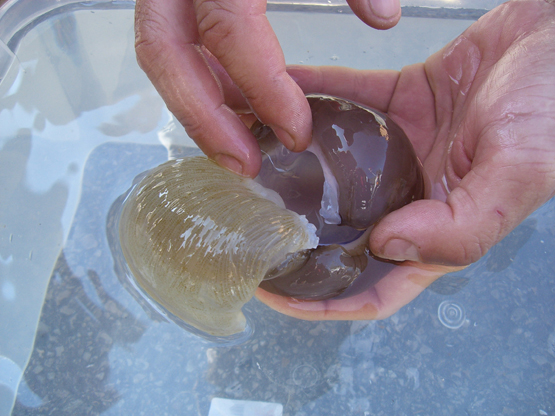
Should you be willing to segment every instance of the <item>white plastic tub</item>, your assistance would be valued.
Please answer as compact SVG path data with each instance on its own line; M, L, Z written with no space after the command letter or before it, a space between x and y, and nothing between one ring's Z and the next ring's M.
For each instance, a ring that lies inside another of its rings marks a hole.
M105 225L114 200L127 189L135 175L167 159L167 142L195 146L173 119L135 61L133 45L133 1L8 1L0 10L0 415L183 414L187 415L254 414L266 408L271 415L514 414L553 414L555 410L555 280L553 200L536 212L477 264L462 272L442 278L412 303L388 320L377 322L307 322L285 317L254 300L246 306L256 316L254 334L245 344L227 347L211 345L156 315L149 315L116 278ZM387 32L374 31L357 20L342 2L270 3L268 15L284 47L288 63L396 69L426 59L499 1L417 1L406 2L405 16L397 27Z

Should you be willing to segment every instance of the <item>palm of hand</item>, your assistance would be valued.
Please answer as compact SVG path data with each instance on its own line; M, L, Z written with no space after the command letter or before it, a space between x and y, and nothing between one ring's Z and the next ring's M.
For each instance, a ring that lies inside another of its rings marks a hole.
M538 1L510 3L488 14L452 43L433 56L423 65L409 68L402 73L387 111L404 127L415 146L434 184L434 197L446 199L446 205L431 201L411 207L411 214L416 220L410 221L400 212L390 215L372 237L372 247L380 251L380 233L387 228L388 236L397 233L421 246L420 260L464 265L475 261L535 209L553 195L555 179L555 141L553 135L555 124L555 52L550 45L555 34L553 23L555 11L552 5ZM436 240L431 230L458 236L458 241ZM423 221L424 210L434 212L434 216Z
M304 92L321 92L344 96L385 111L401 125L410 138L432 181L432 200L419 201L390 214L377 225L370 238L370 248L376 253L382 253L387 242L394 238L409 241L417 247L419 260L447 264L452 266L430 265L407 261L366 292L349 299L314 302L301 302L275 296L259 290L257 297L272 307L286 314L306 319L377 319L387 317L415 298L423 289L443 274L477 260L527 216L555 194L555 50L552 45L555 34L555 7L543 1L509 3L489 13L453 42L421 64L405 67L401 73L365 72L334 68L294 68ZM370 85L388 80L390 88L370 88L360 94L360 76ZM348 77L359 78L358 82L349 82Z

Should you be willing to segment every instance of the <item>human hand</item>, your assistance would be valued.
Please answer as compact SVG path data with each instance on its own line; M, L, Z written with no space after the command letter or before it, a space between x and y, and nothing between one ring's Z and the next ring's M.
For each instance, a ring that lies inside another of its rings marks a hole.
M138 61L172 112L203 151L222 165L245 176L255 177L260 167L261 157L259 148L255 139L236 113L254 112L263 123L272 127L281 141L291 150L302 151L308 146L311 136L311 116L310 109L302 91L286 72L284 56L278 41L265 15L266 0L137 0L135 13L136 49ZM384 29L395 25L400 17L399 0L349 0L350 6L357 15L371 26Z
M401 71L362 71L333 67L293 67L288 70L305 92L318 92L341 96L384 111L406 131L433 184L432 199L414 202L384 217L372 231L369 243L373 254L389 259L406 260L370 289L354 298L319 302L300 302L259 291L256 295L264 302L286 314L306 319L377 319L389 316L417 296L428 285L444 273L476 261L538 207L555 195L555 47L555 5L543 0L523 0L504 4L485 15L460 36L424 63L406 67Z

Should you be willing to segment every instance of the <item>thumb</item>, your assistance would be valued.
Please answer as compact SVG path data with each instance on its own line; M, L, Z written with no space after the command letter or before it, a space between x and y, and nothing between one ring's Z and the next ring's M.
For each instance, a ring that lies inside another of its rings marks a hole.
M401 16L401 8L399 0L347 0L350 7L357 16L357 17L370 26L377 29L389 29L397 24Z
M424 200L416 201L384 217L375 227L370 236L370 249L377 256L397 261L408 260L437 264L463 266L479 260L490 248L504 237L544 201L539 199L538 195L546 195L535 189L534 182L526 184L501 178L486 180L487 176L477 175L470 172L448 196L445 202L437 200Z

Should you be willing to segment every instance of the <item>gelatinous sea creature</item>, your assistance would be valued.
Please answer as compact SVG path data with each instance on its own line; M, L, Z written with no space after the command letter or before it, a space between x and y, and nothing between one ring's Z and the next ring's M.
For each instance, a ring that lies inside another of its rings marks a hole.
M275 279L268 276L260 286L267 291L300 299L322 300L340 295L366 270L389 268L370 255L367 246L367 237L372 225L385 215L425 195L424 179L420 163L409 140L399 126L382 113L337 97L317 95L308 95L313 117L313 141L308 150L300 154L288 151L277 139L270 128L258 123L251 127L265 156L257 181L267 188L275 190L281 195L287 208L306 216L309 221L317 226L319 247L311 252L305 263ZM372 275L367 284L374 282L380 273L366 273Z
M367 248L367 237L373 224L386 214L424 196L424 181L420 164L409 141L400 128L382 113L339 98L321 95L308 95L313 115L313 142L307 151L294 154L282 146L268 127L258 123L252 128L264 155L261 172L255 180L237 176L202 156L169 161L150 171L128 194L123 207L119 228L122 251L137 282L154 299L169 311L189 324L209 334L225 336L241 332L246 324L241 308L253 295L258 286L270 292L305 300L317 300L346 295L376 282L392 264L379 262L371 256Z
M171 312L197 328L214 335L226 335L243 331L245 322L240 308L250 299L267 272L280 264L291 254L315 248L318 240L313 226L304 218L280 206L278 197L252 180L240 177L220 167L203 156L167 162L152 170L133 190L125 202L120 223L120 240L123 253L133 274L141 286L156 300Z

